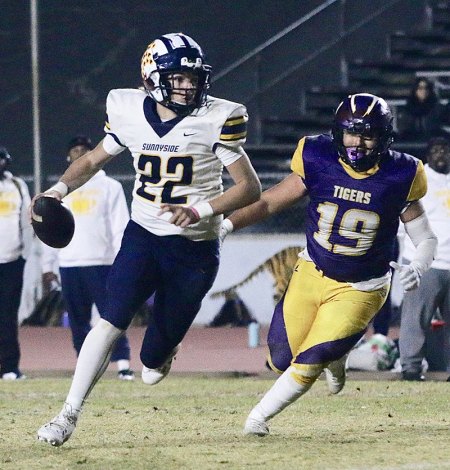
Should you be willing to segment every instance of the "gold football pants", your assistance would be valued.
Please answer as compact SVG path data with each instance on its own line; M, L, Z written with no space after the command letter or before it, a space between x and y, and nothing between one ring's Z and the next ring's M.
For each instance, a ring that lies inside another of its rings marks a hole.
M351 350L365 332L369 323L385 302L389 291L389 285L375 291L367 292L357 290L347 283L336 281L327 277L310 261L299 258L284 296L276 306L268 334L269 356L269 363L274 370L281 373L292 363L307 376L318 376L324 367L329 363L340 358Z

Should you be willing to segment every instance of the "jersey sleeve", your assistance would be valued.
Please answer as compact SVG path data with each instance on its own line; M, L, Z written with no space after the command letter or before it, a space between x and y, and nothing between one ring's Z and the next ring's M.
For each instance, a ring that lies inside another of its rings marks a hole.
M247 128L248 116L246 108L242 105L238 105L227 118L223 125L220 133L219 142L225 146L234 148L242 146L245 143L247 135Z
M303 150L305 143L306 139L305 137L300 140L292 158L291 163L291 169L292 171L303 179L305 179L305 175L303 157Z
M215 153L217 157L221 160L222 164L226 167L230 165L236 161L243 156L247 155L242 147L234 148L230 148L226 146L220 144L216 146Z
M420 199L426 194L427 190L427 179L426 175L422 161L419 161L416 170L416 174L414 178L407 198L407 202L415 201Z
M106 117L104 129L106 136L103 142L103 146L106 152L112 155L116 155L123 151L126 147L122 142L120 136L120 126L119 122L120 110L120 96L117 90L111 90L107 96L106 105Z

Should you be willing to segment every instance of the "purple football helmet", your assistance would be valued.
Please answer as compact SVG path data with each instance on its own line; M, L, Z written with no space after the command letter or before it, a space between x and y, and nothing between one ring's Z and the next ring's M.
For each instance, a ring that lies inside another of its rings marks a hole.
M335 113L332 131L333 139L339 154L343 161L352 167L355 171L360 172L366 171L376 165L388 150L393 141L393 117L390 108L384 99L368 93L361 93L348 96L340 103ZM376 138L378 141L376 146L367 154L364 148L352 147L345 147L343 143L343 135L344 131L361 135L367 138Z

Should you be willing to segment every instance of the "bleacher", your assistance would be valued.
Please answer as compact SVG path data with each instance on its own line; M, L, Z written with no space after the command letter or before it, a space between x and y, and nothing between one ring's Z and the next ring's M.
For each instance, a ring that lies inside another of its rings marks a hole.
M398 31L388 37L385 59L377 61L354 59L348 63L348 87L332 86L317 86L306 90L304 108L304 113L291 119L266 118L263 122L263 135L265 144L287 144L295 145L300 136L321 133L330 129L333 111L342 98L351 93L365 91L384 97L391 105L395 119L409 95L415 76L425 76L433 80L442 103L447 103L450 97L450 7L449 2L438 2L433 7L431 21L428 30ZM394 147L407 151L423 151L424 144L397 141Z

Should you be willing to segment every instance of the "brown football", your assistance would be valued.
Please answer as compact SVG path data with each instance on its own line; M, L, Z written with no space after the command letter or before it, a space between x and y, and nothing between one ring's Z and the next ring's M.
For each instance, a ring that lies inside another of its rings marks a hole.
M32 225L36 234L41 241L49 246L56 248L62 248L68 245L73 237L75 226L74 218L70 210L63 205L60 201L53 197L43 196L36 200L33 206L32 215Z

